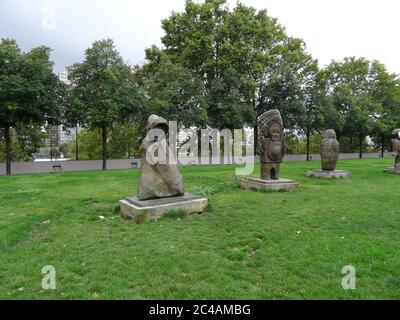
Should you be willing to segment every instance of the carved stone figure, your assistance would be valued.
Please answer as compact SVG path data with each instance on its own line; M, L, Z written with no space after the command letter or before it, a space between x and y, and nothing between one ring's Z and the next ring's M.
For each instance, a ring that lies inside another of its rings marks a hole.
M393 152L396 152L395 161L395 168L400 170L400 129L396 129L392 131L391 140L392 144Z
M321 166L322 170L331 171L335 171L337 162L339 155L339 143L337 139L335 131L331 129L327 129L323 134L323 139L321 143L320 151L321 159Z
M139 150L141 161L141 169L139 185L138 200L145 200L161 198L175 197L184 195L183 184L182 178L178 170L174 154L171 151L167 142L167 136L169 129L168 122L163 118L156 115L151 115L148 120L147 129L148 129L147 136L144 138Z
M284 131L282 118L279 110L270 110L262 114L258 119L258 151L260 155L261 169L261 180L279 180L280 170L280 163L282 162L284 155L284 148L283 133Z

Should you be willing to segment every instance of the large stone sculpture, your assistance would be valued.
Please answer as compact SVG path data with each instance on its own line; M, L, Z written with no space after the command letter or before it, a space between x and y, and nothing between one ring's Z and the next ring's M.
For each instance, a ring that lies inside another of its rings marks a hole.
M351 176L351 173L345 170L336 170L337 161L339 157L339 143L337 139L336 132L332 129L328 129L323 133L323 137L320 148L321 164L321 170L315 170L309 171L307 175L310 177L325 178L346 178Z
M148 131L154 130L153 134L149 134L144 138L139 150L142 165L139 183L139 188L138 199L143 200L181 196L184 194L182 178L178 170L175 158L166 141L169 128L167 120L161 117L154 115L150 115L147 126ZM152 151L153 146L156 154L147 151ZM160 158L157 162L155 157Z
M258 137L257 150L260 155L260 163L261 171L260 178L250 177L241 180L240 184L243 189L270 190L278 190L296 188L299 184L294 181L280 178L280 166L284 156L284 130L282 118L280 112L277 110L270 110L261 115L258 119Z
M200 196L184 193L182 178L178 170L175 154L171 150L168 144L168 136L169 126L167 120L156 115L151 115L148 120L147 128L148 132L141 145L139 151L141 159L141 170L138 189L138 195L134 197L130 197L120 200L121 213L123 217L134 219L138 223L147 220L158 220L165 212L183 210L189 214L200 213L207 207L208 200Z
M395 165L394 167L400 170L400 129L396 129L392 132L392 136L391 140L392 144L393 152L396 152L395 159Z
M392 131L391 138L392 148L394 153L395 158L395 162L394 167L389 168L385 169L385 172L388 173L400 174L400 129L396 129Z
M339 155L339 143L336 137L335 131L331 129L327 129L323 134L323 139L321 143L320 151L321 159L321 169L328 171L335 171L337 162Z
M277 110L270 110L261 115L258 119L258 153L260 154L261 172L261 179L266 180L272 179L273 180L279 180L280 169L280 165L283 159L284 154L283 127L283 123L280 112Z

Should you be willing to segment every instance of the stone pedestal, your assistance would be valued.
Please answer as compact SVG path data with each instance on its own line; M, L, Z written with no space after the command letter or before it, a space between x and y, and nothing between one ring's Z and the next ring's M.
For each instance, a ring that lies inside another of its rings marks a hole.
M172 211L184 210L189 214L202 213L208 204L208 199L200 196L185 193L185 195L176 197L147 200L142 201L138 199L137 196L120 200L120 207L122 216L129 219L136 219L140 215L142 220L151 220L151 221L160 219L165 213Z
M386 173L393 174L400 174L400 167L389 167L391 168L387 168L383 171Z
M283 179L282 178L278 180L261 180L263 179L249 177L241 180L240 185L242 189L265 190L269 190L276 191L288 189L293 189L298 187L298 183L297 182L293 180Z
M313 171L309 171L307 174L308 177L323 178L329 179L334 178L348 178L352 176L351 172L344 170L335 170L331 171L325 170L311 170Z

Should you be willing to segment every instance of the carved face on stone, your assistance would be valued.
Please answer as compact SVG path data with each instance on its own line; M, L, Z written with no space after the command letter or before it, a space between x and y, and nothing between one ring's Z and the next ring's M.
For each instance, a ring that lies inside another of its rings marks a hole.
M282 139L283 129L280 123L273 123L268 129L268 136L266 137L270 137L272 141L279 141Z
M260 155L260 159L262 163L279 163L282 161L284 154L283 133L284 133L282 117L278 110L269 110L261 115L258 119L258 128L259 132L258 137L258 151Z

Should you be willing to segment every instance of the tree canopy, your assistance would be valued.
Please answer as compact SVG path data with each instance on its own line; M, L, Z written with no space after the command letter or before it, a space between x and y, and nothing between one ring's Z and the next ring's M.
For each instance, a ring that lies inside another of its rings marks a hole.
M20 125L24 126L39 125L46 122L55 124L61 122L62 100L62 85L53 72L53 63L50 59L50 48L43 46L35 48L28 52L22 52L17 44L15 40L3 39L0 42L0 127L3 131L6 148L6 168L7 174L11 174L12 146L10 128L14 128Z
M107 148L107 142L108 134L114 124L120 124L135 120L138 114L142 112L146 105L144 97L137 85L131 67L125 63L113 44L113 40L109 39L94 42L92 46L86 50L84 61L68 68L69 78L72 87L68 114L73 119L80 119L80 122L91 129L102 129L102 135L103 170L106 170Z
M328 94L338 114L338 120L335 128L339 135L345 135L351 137L357 137L360 144L360 158L362 157L363 149L363 141L367 135L381 134L381 130L387 130L387 125L391 126L395 124L399 124L398 118L399 102L399 83L397 77L388 73L383 65L377 61L370 61L364 58L357 58L352 57L346 58L342 61L334 61L325 68L328 88Z

